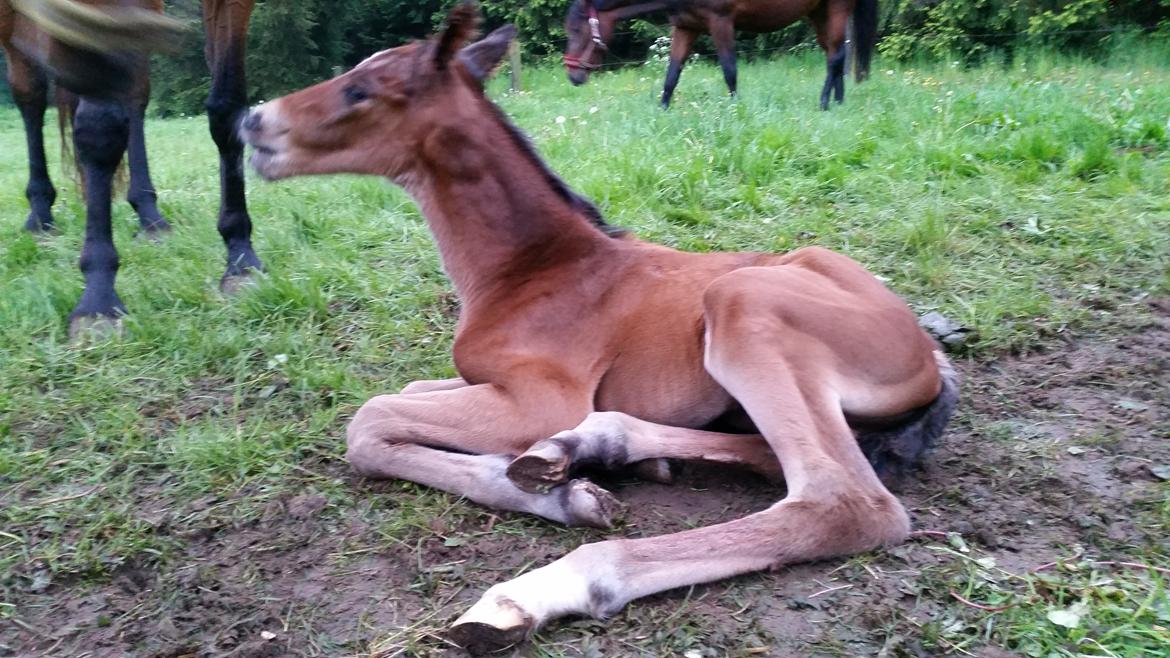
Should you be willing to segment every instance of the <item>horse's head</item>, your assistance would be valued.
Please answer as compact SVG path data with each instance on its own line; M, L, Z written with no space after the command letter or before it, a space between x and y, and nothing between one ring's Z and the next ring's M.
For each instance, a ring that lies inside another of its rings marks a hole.
M421 161L457 158L470 130L475 130L483 109L483 82L503 59L515 35L514 26L501 27L479 42L466 45L475 32L478 16L474 4L464 3L453 9L442 32L430 39L376 53L345 74L255 108L240 125L241 138L255 149L250 162L262 176L271 180L306 174L355 173L382 175L403 184Z
M570 80L575 86L585 83L591 71L600 68L604 54L607 49L606 42L612 37L614 21L600 14L597 6L598 0L574 0L570 5L565 22L565 28L568 38L563 59Z

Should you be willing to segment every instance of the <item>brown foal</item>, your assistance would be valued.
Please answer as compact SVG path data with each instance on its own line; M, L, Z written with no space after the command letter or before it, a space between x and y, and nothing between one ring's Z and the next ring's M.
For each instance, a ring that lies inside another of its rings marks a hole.
M492 508L528 512L569 525L608 526L615 501L609 493L584 479L570 479L574 465L587 461L611 467L667 458L698 459L742 465L786 481L788 495L770 508L735 521L657 538L613 540L583 545L560 560L489 589L452 627L453 639L477 653L518 642L548 620L569 614L612 615L635 597L793 562L859 552L903 541L911 528L907 514L870 464L907 465L940 433L956 402L954 374L904 303L859 265L845 256L813 246L784 255L753 253L687 253L602 232L484 92L482 82L505 55L515 31L509 25L468 46L477 19L473 6L460 5L437 38L377 53L344 75L266 104L250 113L240 130L254 150L251 162L265 179L344 172L385 176L410 192L423 210L462 305L452 356L461 378L411 383L398 394L374 397L359 410L349 427L347 456L356 471L370 477L407 479L455 493ZM700 429L736 410L749 415L752 434L728 434Z

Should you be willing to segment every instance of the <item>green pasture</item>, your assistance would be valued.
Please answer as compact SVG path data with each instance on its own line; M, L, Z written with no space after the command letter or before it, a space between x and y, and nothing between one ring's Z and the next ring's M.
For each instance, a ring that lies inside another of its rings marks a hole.
M449 355L456 305L419 212L404 193L381 180L341 176L267 184L251 176L249 194L256 245L268 273L236 297L226 299L216 289L225 254L214 227L218 198L217 160L204 117L150 121L149 150L161 208L176 230L161 243L135 239L136 219L124 201L115 207L115 235L122 259L118 290L131 312L118 338L70 344L65 320L82 289L77 263L85 207L56 164L58 234L37 237L24 232L25 144L18 113L0 109L0 624L19 622L30 590L100 587L128 563L167 571L195 529L247 524L261 517L270 501L309 490L326 498L331 519L358 515L391 542L412 544L435 533L432 518L482 515L475 505L411 485L356 489L343 464L343 426L362 401L415 380L453 376ZM1066 339L1108 336L1145 308L1147 299L1170 293L1170 58L1151 49L1102 64L1054 57L1018 58L1014 65L966 69L947 63L913 66L878 62L870 82L849 86L845 106L816 110L824 64L813 54L741 65L739 98L726 99L721 74L707 61L687 68L670 112L657 108L662 65L611 71L573 89L556 68L526 68L522 93L508 91L505 75L489 90L569 184L598 202L610 221L650 240L686 250L789 250L814 243L842 251L865 264L921 312L936 310L975 330L962 355L980 360L1058 346ZM1163 655L1149 626L1170 622L1164 590L1151 591L1137 573L1094 611L1119 630L1098 638L1106 656ZM1041 656L1074 656L1069 630L1045 621L1045 608L1022 606L995 618L986 641ZM565 531L506 514L496 532L535 535L565 547L604 535L595 531ZM326 655L369 650L369 643L334 637L317 647ZM919 641L941 653L940 628L926 628ZM379 628L369 638L396 636L400 629ZM1170 554L1146 558L1170 567ZM159 509L175 521L157 524ZM49 136L54 164L58 140ZM948 568L969 569L959 558Z

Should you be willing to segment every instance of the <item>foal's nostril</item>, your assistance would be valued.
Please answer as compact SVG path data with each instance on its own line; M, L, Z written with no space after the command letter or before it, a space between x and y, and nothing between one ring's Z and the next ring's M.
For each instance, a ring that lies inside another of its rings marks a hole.
M260 113L256 111L251 111L246 117L243 123L243 127L247 130L253 132L259 131L261 127L261 120Z

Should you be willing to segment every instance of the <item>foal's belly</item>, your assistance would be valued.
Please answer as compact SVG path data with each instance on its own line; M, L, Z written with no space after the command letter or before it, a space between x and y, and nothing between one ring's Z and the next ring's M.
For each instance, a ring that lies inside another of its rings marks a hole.
M734 406L734 400L703 368L701 339L684 343L663 338L659 341L623 352L604 375L595 394L595 408L600 411L620 411L641 419L665 425L696 428L705 426Z
M668 376L627 377L607 375L595 397L595 408L600 411L620 411L643 420L669 426L696 428L705 427L734 406L734 400L712 379L705 374L685 382Z

